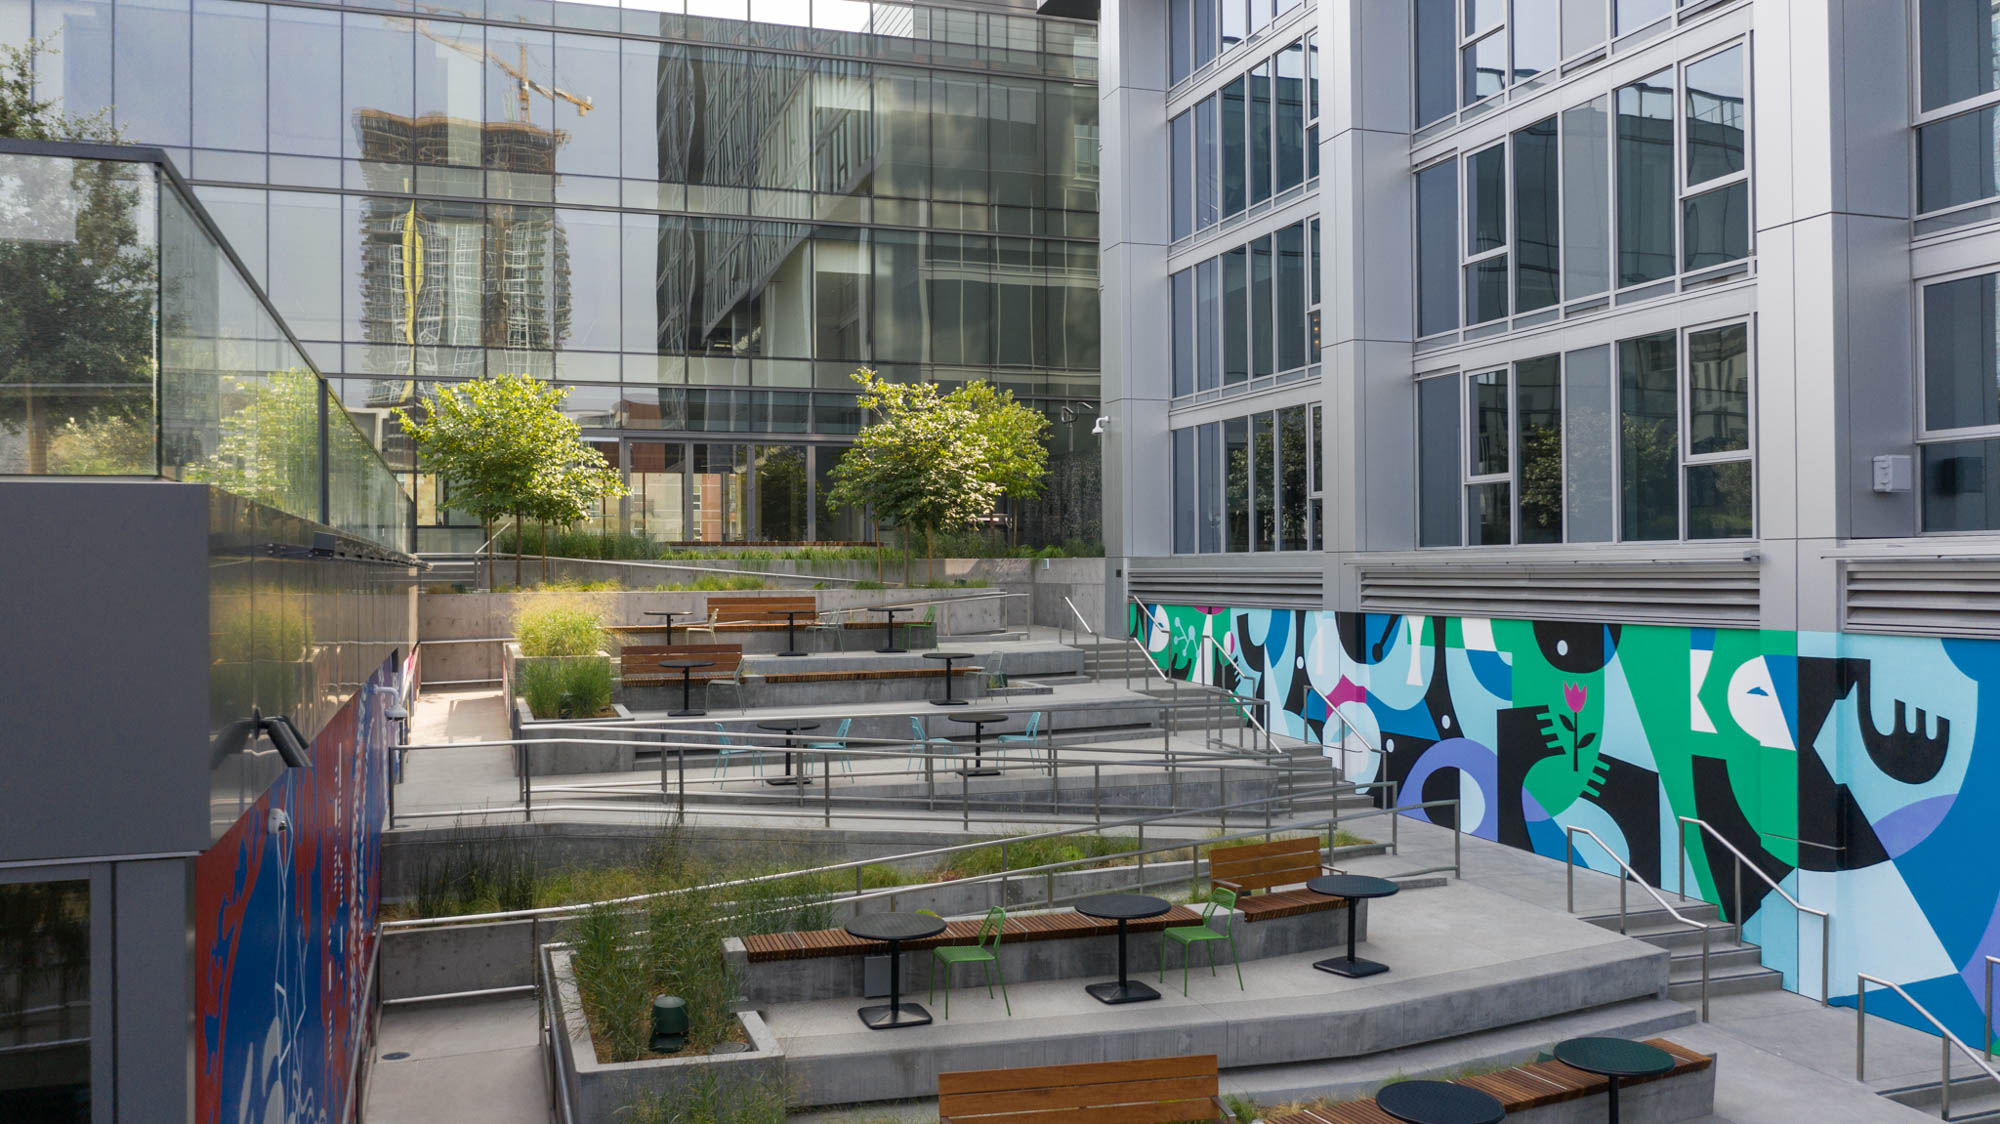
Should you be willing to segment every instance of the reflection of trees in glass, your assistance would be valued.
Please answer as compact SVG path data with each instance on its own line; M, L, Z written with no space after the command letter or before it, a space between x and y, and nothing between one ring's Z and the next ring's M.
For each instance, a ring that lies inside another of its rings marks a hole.
M1308 454L1306 407L1296 406L1279 410L1280 503L1281 507L1279 550L1306 550L1310 545L1307 540Z
M153 439L154 334L158 274L151 218L149 169L145 165L21 156L0 157L0 472L42 473L84 470L120 474L153 474L158 468ZM23 48L0 48L0 135L39 140L117 140L103 112L88 118L70 117L32 94L34 57L52 51L45 42L32 41ZM70 439L65 453L51 459L51 444L59 434Z
M1555 424L1531 424L1524 421L1520 438L1522 463L1519 475L1520 496L1521 542L1559 542L1562 537L1563 510L1562 431Z
M13 1046L89 1037L90 918L88 882L69 881L0 885L0 962L8 966L6 991L0 994L0 1036ZM29 1068L27 1094L72 1086L89 1087L88 1049L53 1049L40 1052L41 1062Z
M310 369L290 368L259 377L230 376L225 381L224 402L235 405L218 421L219 438L214 452L206 459L186 465L185 479L209 483L239 496L297 515L318 519L320 382Z

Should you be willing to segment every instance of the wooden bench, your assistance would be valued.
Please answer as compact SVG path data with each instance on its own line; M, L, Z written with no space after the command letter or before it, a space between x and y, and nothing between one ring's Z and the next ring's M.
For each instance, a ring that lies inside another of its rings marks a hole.
M759 676L763 682L771 684L943 678L946 673L942 668L906 668L900 669L772 673ZM983 668L974 664L953 667L951 674L960 677L983 674Z
M1213 885L1234 890L1239 894L1237 908L1247 923L1340 908L1345 899L1330 897L1301 888L1272 892L1278 887L1296 886L1327 871L1318 838L1300 838L1264 843L1211 848L1208 854L1210 880Z
M885 951L882 943L853 937L841 929L751 935L740 937L748 963L876 954ZM1002 943L1063 939L1116 934L1117 923L1066 911L1009 915L1001 932ZM907 951L974 942L984 919L949 921L943 933L927 938L903 941L901 947ZM1186 906L1174 906L1166 915L1128 922L1130 933L1151 932L1172 926L1201 924L1201 914Z
M1169 1124L1184 1121L1222 1121L1230 1118L1220 1099L1217 1055L1194 1056L973 1071L938 1074L939 1112L941 1124L1059 1124L1067 1120L1136 1124Z
M809 624L818 611L816 598L809 594L804 596L761 596L743 597L709 596L706 602L708 617L720 630L767 630L774 627L783 628L786 622L785 611L795 611L801 614L798 620L799 628ZM695 627L703 627L701 622L692 622Z
M695 669L690 674L692 679L698 681L733 678L743 657L742 646L735 644L676 644L672 645L628 645L620 652L620 678L625 686L675 685L681 682L681 672L660 667L661 662L670 659L694 659L711 661L715 666Z
M1487 1093L1498 1099L1509 1114L1585 1098L1608 1092L1609 1080L1552 1060L1535 1062L1487 1074L1459 1079L1455 1082ZM1382 1111L1372 1098L1313 1108L1269 1120L1267 1124L1396 1124L1395 1118ZM1621 1089L1700 1072L1713 1065L1713 1058L1659 1037L1646 1041L1675 1057L1674 1069L1651 1077L1621 1079Z

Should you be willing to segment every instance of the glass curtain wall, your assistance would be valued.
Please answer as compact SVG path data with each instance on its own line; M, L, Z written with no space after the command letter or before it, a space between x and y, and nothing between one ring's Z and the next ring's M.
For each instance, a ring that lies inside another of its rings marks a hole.
M989 379L1047 410L1099 398L1095 25L1026 15L847 0L735 7L732 16L566 4L528 10L529 25L479 9L427 8L416 17L337 7L304 9L233 0L28 0L9 34L62 37L35 75L38 91L80 114L107 107L130 141L168 146L360 428L417 486L427 549L473 545L434 482L421 474L391 415L440 382L520 371L572 386L568 409L595 437L631 441L639 463L652 465L648 436L742 433L754 448L813 445L854 433L851 371L865 363L896 379ZM803 524L813 528L818 474L780 458L807 479ZM1059 519L1095 539L1096 514ZM1089 457L1092 443L1065 440L1065 456ZM789 534L802 523L796 515L770 521Z
M1176 553L1232 553L1319 550L1323 534L1319 526L1323 477L1317 440L1322 435L1318 406L1296 405L1171 431L1171 448L1175 519L1172 547Z

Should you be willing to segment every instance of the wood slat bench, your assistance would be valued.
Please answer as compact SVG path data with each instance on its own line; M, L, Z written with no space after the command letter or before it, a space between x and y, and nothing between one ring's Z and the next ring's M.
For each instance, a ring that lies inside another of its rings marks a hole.
M1239 892L1237 907L1247 923L1341 908L1345 899L1327 897L1302 888L1273 892L1275 887L1296 886L1327 871L1317 838L1299 838L1266 843L1211 848L1208 854L1210 883Z
M998 1124L1066 1124L1073 1121L1090 1121L1094 1124L1169 1124L1184 1121L1222 1121L1228 1117L1220 1099L1217 1055L1194 1056L973 1071L938 1074L939 1112L941 1124L972 1124L986 1120Z
M782 628L786 622L784 612L799 611L801 628L817 610L817 599L809 594L802 596L755 596L737 597L711 596L707 598L708 619L717 623L719 629L736 630Z
M859 940L840 929L742 936L746 960L751 963L872 954L884 951L881 942ZM1003 943L1062 939L1116 934L1117 923L1066 911L1009 915L1000 935ZM939 946L973 943L983 919L949 921L944 932L933 937L901 942L904 951L925 950ZM1200 913L1186 906L1175 906L1164 916L1129 922L1129 932L1153 932L1171 926L1201 924Z
M1510 1114L1607 1093L1609 1080L1554 1061L1538 1061L1492 1073L1459 1079L1456 1083L1483 1091L1497 1098ZM1270 1120L1267 1124L1396 1124L1396 1120L1380 1109L1372 1098L1313 1108ZM1700 1072L1713 1065L1713 1058L1662 1038L1645 1040L1675 1057L1674 1069L1653 1077L1621 1079L1621 1089Z
M675 685L681 682L681 672L661 668L661 662L670 659L695 659L712 661L715 666L692 670L691 678L697 681L733 678L743 657L742 646L737 644L677 644L673 645L633 645L624 647L620 654L620 678L625 686Z

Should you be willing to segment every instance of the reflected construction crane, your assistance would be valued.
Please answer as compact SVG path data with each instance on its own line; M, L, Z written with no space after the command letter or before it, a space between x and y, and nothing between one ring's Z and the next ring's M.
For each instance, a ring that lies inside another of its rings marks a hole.
M585 117L594 106L594 100L536 80L527 73L526 45L520 45L518 62L511 62L483 45L464 43L434 31L426 20L419 19L411 21L417 31L438 44L473 58L489 61L518 84L519 122L525 124L531 123L531 94L538 93L550 99L567 101L576 107L579 117Z

